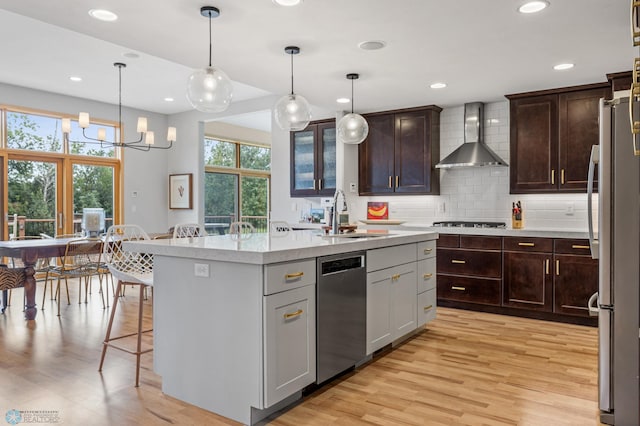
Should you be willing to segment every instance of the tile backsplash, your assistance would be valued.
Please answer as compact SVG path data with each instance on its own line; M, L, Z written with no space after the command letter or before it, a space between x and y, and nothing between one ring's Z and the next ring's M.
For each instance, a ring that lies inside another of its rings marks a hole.
M470 168L441 170L440 196L414 196L358 197L350 200L350 209L355 218L365 218L367 201L389 201L390 218L395 219L430 224L434 221L445 220L475 220L504 221L510 227L512 203L520 200L524 210L524 228L576 230L587 230L587 201L586 194L559 194L523 195L509 194L509 167L480 167ZM509 164L509 102L505 101L485 104L485 143L490 147L504 160ZM464 106L445 108L440 114L441 126L440 143L441 158L445 157L464 142L463 122L464 118Z

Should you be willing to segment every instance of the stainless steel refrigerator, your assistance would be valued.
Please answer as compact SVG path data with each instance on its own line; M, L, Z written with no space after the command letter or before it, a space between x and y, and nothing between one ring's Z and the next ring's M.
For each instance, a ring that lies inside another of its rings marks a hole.
M640 390L639 378L640 348L639 334L640 328L640 157L635 156L630 121L629 98L600 101L600 144L592 148L589 170L588 211L592 257L599 259L599 290L589 300L590 311L598 315L599 333L599 402L601 413L600 418L603 423L621 426L640 424L639 406ZM594 234L592 185L596 163L598 172L598 228ZM636 101L635 106L636 111L640 106Z

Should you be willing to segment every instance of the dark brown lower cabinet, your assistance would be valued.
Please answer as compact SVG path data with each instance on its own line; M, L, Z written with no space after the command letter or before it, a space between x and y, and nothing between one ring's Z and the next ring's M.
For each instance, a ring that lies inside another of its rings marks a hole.
M598 261L591 258L587 240L573 239L469 236L465 235L441 234L437 244L437 297L438 305L590 325L597 325L597 319L589 316L587 302L598 286Z
M551 265L552 253L503 252L504 268L504 287L503 306L551 312L553 308L552 298L553 300Z

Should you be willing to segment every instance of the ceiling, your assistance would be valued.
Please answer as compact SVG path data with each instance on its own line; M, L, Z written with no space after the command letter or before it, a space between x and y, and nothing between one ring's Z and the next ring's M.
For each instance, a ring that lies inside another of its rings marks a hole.
M505 94L605 81L607 73L630 70L638 49L632 48L629 24L629 0L549 0L551 5L539 14L523 15L515 10L524 0L393 1L371 0L305 0L297 7L281 7L268 0L87 0L80 2L73 0L0 0L0 43L3 59L0 68L0 82L117 104L117 72L112 63L127 62L123 75L123 105L169 115L191 109L185 96L187 80L192 71L208 63L208 20L198 13L202 5L218 6L222 14L212 22L213 64L223 69L235 83L234 102L288 92L290 88L290 57L283 51L286 45L298 45L302 52L294 58L295 92L306 97L311 104L328 110L351 109L335 102L338 97L350 97L351 86L345 75L353 71L361 74L355 82L355 112L369 112L432 104L447 107L474 101L490 102L503 99ZM238 124L256 128L269 126L268 111L229 119ZM87 15L90 8L109 9L120 16L116 22L99 22ZM387 45L383 50L365 51L358 48L360 41L383 40ZM554 71L553 65L565 62L576 63L572 70ZM446 82L447 88L435 90L428 87L433 82ZM82 76L82 83L70 82L70 75ZM176 99L166 103L164 97Z

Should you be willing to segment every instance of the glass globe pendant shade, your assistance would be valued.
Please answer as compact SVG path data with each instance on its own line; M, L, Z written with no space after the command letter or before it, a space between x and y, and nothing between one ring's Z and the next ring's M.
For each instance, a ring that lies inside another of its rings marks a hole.
M342 117L338 123L337 133L339 140L346 144L361 144L366 138L369 131L369 127L365 118L359 114L349 113Z
M197 70L189 77L187 89L187 97L192 106L196 109L203 112L215 113L225 111L230 105L232 98L233 89L231 81L225 72L215 67L210 66L203 69Z
M302 96L294 94L288 94L279 99L274 108L275 119L279 127L284 130L291 131L295 131L302 130L307 127L311 119L311 110L309 104L306 99Z

